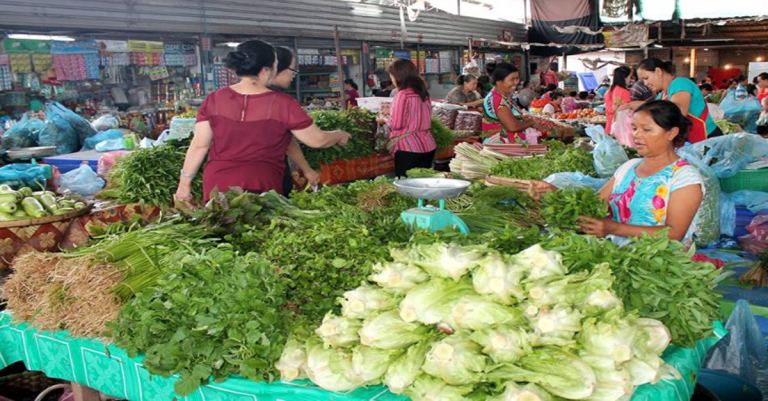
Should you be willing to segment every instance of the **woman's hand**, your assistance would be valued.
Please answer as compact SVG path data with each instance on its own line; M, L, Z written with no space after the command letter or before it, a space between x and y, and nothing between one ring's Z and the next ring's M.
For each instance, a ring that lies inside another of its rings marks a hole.
M339 138L337 144L343 146L347 144L351 138L351 134L345 131L336 131L336 136L337 134Z
M307 169L302 171L302 172L304 176L312 186L316 186L320 184L320 173L319 173L313 169L309 168Z
M176 201L177 200L183 202L192 202L191 190L190 185L182 182L180 182L174 197Z
M621 104L618 108L618 110L631 110L633 111L640 107L641 105L645 103L646 102L640 101L632 101L630 102L625 104Z
M377 123L380 125L385 125L387 123L387 119L379 117L378 119L377 117Z
M558 190L558 188L544 181L531 181L529 188L529 194L533 199L539 200L545 193L549 192L553 192Z
M580 216L580 220L579 225L585 234L592 235L599 238L603 238L613 233L615 227L618 223L609 219L596 219L585 216Z

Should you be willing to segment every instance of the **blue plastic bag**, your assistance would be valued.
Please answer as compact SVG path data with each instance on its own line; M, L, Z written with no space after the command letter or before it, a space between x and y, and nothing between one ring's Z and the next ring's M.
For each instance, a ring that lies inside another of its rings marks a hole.
M76 152L79 148L79 136L68 120L66 120L61 114L47 112L46 115L45 129L39 134L38 144L41 146L55 146L57 154L68 154Z
M47 104L46 117L49 119L56 115L58 115L67 120L78 137L78 148L82 147L86 139L96 135L96 131L87 120L57 102L51 102Z
M94 149L98 143L109 140L115 139L119 139L123 137L122 131L118 129L110 129L99 133L92 137L86 139L84 143L83 150L87 150Z
M46 128L46 124L42 121L36 118L29 118L28 114L24 114L22 119L5 132L2 137L2 150L8 150L32 147L38 146L38 139L42 131Z
M719 137L712 138L678 149L678 154L686 154L694 156L714 171L718 178L728 178L734 176L752 162L768 157L768 140L756 135L745 133L738 133Z
M736 206L741 205L746 206L751 212L756 213L768 209L768 193L757 191L748 191L739 191L729 194L722 194L721 199L721 230L723 234L733 236L736 228Z
M737 91L730 91L719 105L725 114L725 119L733 123L737 123L743 127L746 132L757 134L757 120L762 108L760 103L755 97L749 96L741 100L737 96Z
M551 175L544 180L546 182L553 185L559 189L584 188L591 188L597 191L603 188L609 179L603 179L591 177L579 172L563 172L561 173L556 173Z
M35 190L44 190L48 179L52 178L52 168L50 165L32 164L10 164L0 168L0 183L8 185L17 190L23 187L29 187Z
M99 177L88 164L84 164L76 169L61 175L58 181L59 193L70 192L82 196L93 196L105 186L105 180Z
M625 163L629 161L627 154L623 147L614 139L606 134L602 126L593 126L588 128L584 131L596 144L593 152L594 166L599 176L604 178L613 176L616 171L620 167Z
M115 116L109 115L103 115L91 123L91 125L97 132L102 132L118 128L119 126L119 120Z
M719 181L713 170L707 166L694 154L682 152L678 148L678 155L687 161L699 170L703 180L703 184L704 196L698 214L698 220L695 232L695 242L697 246L704 247L718 240L721 232L721 209L720 205L721 189Z

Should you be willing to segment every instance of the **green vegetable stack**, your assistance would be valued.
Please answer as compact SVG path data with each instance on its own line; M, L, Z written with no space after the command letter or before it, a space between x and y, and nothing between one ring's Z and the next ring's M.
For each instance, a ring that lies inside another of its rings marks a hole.
M514 256L503 255L483 247L464 247L439 243L392 251L393 263L377 265L369 283L343 295L340 315L328 314L312 336L299 331L290 338L277 365L284 381L308 378L322 388L333 391L349 391L363 386L385 384L393 393L406 395L415 401L437 400L446 401L474 399L499 401L515 399L548 400L558 397L565 399L621 400L630 398L636 386L680 376L677 371L664 363L660 356L670 342L670 334L661 322L625 312L621 300L610 290L614 279L607 264L595 265L592 271L568 274L560 254L534 246Z
M349 160L369 156L375 153L374 146L374 137L376 130L375 114L366 110L358 108L351 108L344 112L336 111L316 111L309 114L319 128L326 131L342 130L351 133L351 140L344 146L336 146L324 149L316 149L301 145L306 159L310 166L316 169L322 164L329 164L337 160Z
M562 149L556 148L550 148L545 155L528 158L511 158L500 162L491 168L490 175L517 179L534 180L540 180L544 179L550 175L561 172L580 172L590 176L597 176L594 166L592 155L588 152L584 150L571 147L566 147Z
M7 185L0 185L0 221L8 221L38 219L46 216L57 215L65 215L86 207L87 205L76 198L68 196L61 197L57 197L55 193L48 191L41 191L33 192L31 188L26 187L22 188L18 191L14 190Z
M438 119L433 117L431 121L431 133L437 145L437 151L439 152L446 149L452 145L454 140L454 135L452 131L448 128Z
M571 189L549 192L543 195L542 200L542 204L541 215L549 228L580 231L579 223L581 215L597 219L602 219L608 216L608 207L605 201L600 198L595 191L590 188L584 188L580 189Z

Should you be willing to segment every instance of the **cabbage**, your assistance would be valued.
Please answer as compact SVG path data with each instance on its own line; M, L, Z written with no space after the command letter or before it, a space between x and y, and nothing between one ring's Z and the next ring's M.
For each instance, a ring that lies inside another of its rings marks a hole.
M281 381L288 382L305 378L304 373L307 367L307 355L304 341L300 341L292 335L291 336L284 347L280 358L275 366L281 374Z
M504 384L505 391L500 395L493 397L488 397L486 401L552 401L554 398L544 390L533 384L528 384L524 386L520 386L518 383L512 382L508 382Z
M378 272L370 276L370 279L378 284L383 288L395 291L406 291L411 289L416 286L429 280L430 276L418 267L402 263L393 263L385 266L377 265L372 268Z
M380 383L382 377L386 374L393 356L392 351L378 349L365 346L359 346L354 349L351 358L351 370L346 370L346 375L347 379L361 386L375 385Z
M633 346L638 331L635 322L636 317L630 316L626 318L622 318L620 314L620 309L605 315L602 319L590 318L585 321L583 325L583 330L579 337L579 342L586 351L593 355L610 358L617 363L622 363L631 359L633 355Z
M550 347L535 348L534 350L520 359L516 365L508 364L503 364L488 373L487 380L502 381L527 382L537 384L553 395L573 400L586 399L592 395L596 386L596 380L594 372L586 363L574 355L559 348Z
M622 368L618 368L614 360L610 358L592 355L583 353L579 357L590 366L595 374L597 382L594 393L587 399L593 401L605 401L628 400L634 392L634 387L629 372Z
M371 318L365 321L359 333L361 344L368 346L383 349L402 349L425 339L429 332L429 327L414 322L408 323L403 321L400 317L397 310L392 310Z
M458 335L453 335L433 344L427 355L425 363L422 368L424 372L436 377L442 378L449 385L464 385L478 382L482 377L482 373L486 367L487 359L482 353L481 347L477 343Z
M648 383L654 384L661 380L663 373L662 367L663 363L662 358L649 356L644 358L636 357L631 359L622 365L627 369L631 376L632 382L633 385L638 386Z
M337 317L330 313L325 316L321 325L315 332L324 342L328 346L336 348L339 347L346 347L355 344L359 339L358 333L362 326L362 321L343 317Z
M480 261L480 266L473 271L473 284L477 293L491 296L496 300L504 304L512 304L525 298L525 294L520 283L527 270L519 265L514 265L506 262L500 257L495 255L486 257Z
M411 346L406 353L397 358L389 367L383 382L388 387L390 391L396 394L403 394L408 387L412 384L421 373L421 368L424 363L426 358L426 354L432 346L426 342Z
M556 276L550 276L534 281L526 286L526 289L532 302L538 306L546 306L558 304L573 305L584 305L593 293L600 291L605 291L610 289L614 280L608 264L604 263L595 266L591 273L584 272L560 277Z
M574 335L582 329L581 321L583 316L579 310L568 307L562 307L558 306L551 310L545 308L540 310L538 316L531 319L531 324L533 325L535 338L533 342L533 346L546 345L553 345L568 346L573 344Z
M418 321L424 324L436 324L444 321L457 301L465 295L475 294L471 285L465 282L454 283L448 280L440 279L434 279L426 283L418 285L407 294L401 303L399 309L401 318L407 322L411 322Z
M413 401L467 401L466 395L473 391L472 386L452 386L439 379L426 375L421 375L415 381L411 387L404 393Z
M340 301L342 308L342 315L347 318L364 319L379 311L390 310L397 307L398 300L390 294L383 290L368 286L361 286L354 290L344 293L344 298Z
M562 255L556 252L550 251L545 251L541 246L537 244L521 252L514 257L515 264L526 268L528 272L528 280L536 280L547 277L556 276L564 276L567 272L562 263Z
M638 318L636 322L639 329L639 334L635 343L635 353L651 352L660 355L666 350L671 341L671 334L667 327L661 322L654 319L642 318Z
M522 329L505 326L478 331L471 334L470 339L483 347L483 352L492 358L495 363L514 363L532 350L527 333Z
M482 297L475 295L462 297L454 306L452 310L450 322L455 328L460 329L481 330L495 325L510 324L518 323L522 321L522 312L518 309L504 306Z
M307 373L311 381L325 390L338 392L355 390L359 386L346 378L342 366L351 366L351 356L342 351L324 347L322 343L318 341L310 341L307 352Z
M412 263L422 268L433 277L438 278L449 278L457 282L467 273L474 268L478 266L479 259L483 256L484 250L480 248L464 247L454 244L435 243L428 245L418 245L411 247L408 251L396 250L392 250L391 254L395 262L406 263Z
M622 302L611 290L596 290L589 295L579 307L589 315L597 315L609 311L622 308L623 306Z

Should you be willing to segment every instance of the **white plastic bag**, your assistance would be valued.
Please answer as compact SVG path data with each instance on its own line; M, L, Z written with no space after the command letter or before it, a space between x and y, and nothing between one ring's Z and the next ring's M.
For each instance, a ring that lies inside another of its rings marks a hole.
M632 111L628 110L620 110L616 112L611 128L611 131L617 142L624 146L635 148L636 146L633 139L632 128L631 126L633 115Z

